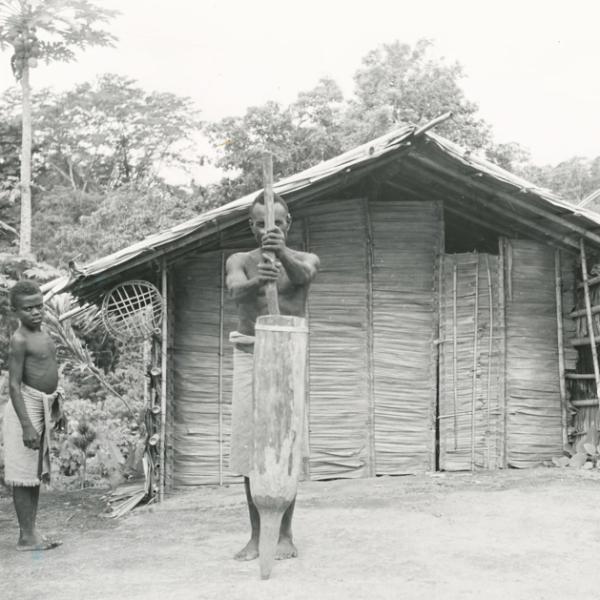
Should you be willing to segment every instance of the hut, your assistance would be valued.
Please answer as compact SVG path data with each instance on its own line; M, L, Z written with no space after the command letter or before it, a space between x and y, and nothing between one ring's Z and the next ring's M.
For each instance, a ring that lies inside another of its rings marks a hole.
M598 365L594 347L598 330L589 325L600 313L592 267L600 246L600 215L574 206L423 128L406 126L277 183L273 189L287 200L294 218L288 245L318 253L323 266L308 299L310 332L308 396L311 479L352 478L425 472L536 466L562 454L566 441L596 436ZM230 437L232 352L227 335L236 328L236 310L224 286L226 258L234 252L255 247L247 225L248 208L256 194L250 194L85 266L51 286L50 294L69 291L83 302L99 302L111 287L131 279L152 281L161 289L166 313L160 337L160 450L156 459L164 489L235 481L227 469ZM580 282L579 258L588 260L589 282Z

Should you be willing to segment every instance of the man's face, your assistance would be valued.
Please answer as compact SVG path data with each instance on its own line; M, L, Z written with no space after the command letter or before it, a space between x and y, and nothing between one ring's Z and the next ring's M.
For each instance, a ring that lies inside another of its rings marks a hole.
M42 322L44 310L43 299L42 294L38 293L27 295L20 295L15 298L16 305L14 309L16 315L24 326L31 329L39 328Z
M262 237L266 231L266 212L264 204L255 204L252 209L250 220L250 227L255 238L258 244L261 244ZM284 206L277 202L273 204L274 212L274 218L275 226L280 229L286 238L291 224L291 218Z

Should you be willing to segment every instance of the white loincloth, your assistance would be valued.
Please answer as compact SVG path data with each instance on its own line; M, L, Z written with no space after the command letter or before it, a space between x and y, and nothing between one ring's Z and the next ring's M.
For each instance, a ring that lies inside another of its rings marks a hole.
M41 437L40 449L34 451L23 444L23 433L20 421L14 409L12 401L8 401L4 409L3 432L4 443L5 483L14 486L31 487L40 485L41 481L50 482L50 431L52 424L51 414L60 414L60 400L61 394L58 390L52 394L46 394L22 383L21 388L22 396L28 416L33 426Z

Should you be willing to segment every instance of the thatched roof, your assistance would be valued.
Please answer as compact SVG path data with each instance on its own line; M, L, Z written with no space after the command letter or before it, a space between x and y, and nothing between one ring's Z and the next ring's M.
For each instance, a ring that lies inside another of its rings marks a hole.
M405 126L304 171L281 180L274 185L274 190L290 203L325 195L353 184L369 173L378 183L400 190L408 199L422 198L443 200L446 209L456 215L502 234L529 236L564 248L577 249L579 237L583 236L592 245L600 248L600 214L569 204L552 193L508 172L494 164L435 134L412 126ZM258 191L216 208L79 268L73 274L46 285L44 289L49 295L69 291L84 299L96 300L111 286L134 274L136 270L161 257L201 246L210 238L247 218L247 210Z

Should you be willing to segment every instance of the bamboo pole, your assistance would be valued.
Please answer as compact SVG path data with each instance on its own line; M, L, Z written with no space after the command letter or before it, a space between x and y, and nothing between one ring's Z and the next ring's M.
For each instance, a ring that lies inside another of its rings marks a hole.
M475 471L475 434L476 430L475 423L475 410L477 382L478 325L479 295L479 254L476 254L477 257L475 275L475 291L474 314L474 327L473 350L473 363L472 386L471 419L471 470Z
M223 485L223 365L224 343L223 339L224 335L224 313L225 291L225 252L221 251L220 283L219 325L218 372L218 435L219 457L219 465L218 469L219 485Z
M491 397L491 371L493 347L494 320L493 309L493 300L492 281L489 261L489 257L486 253L486 267L488 286L489 316L490 321L489 330L488 360L486 401L487 405L487 432L486 436L487 458L487 468L490 469L490 447L491 425L491 409L490 405Z
M373 355L374 351L373 312L373 266L374 262L372 237L372 226L369 208L369 198L363 199L363 210L365 219L366 247L367 304L367 334L366 339L367 343L368 405L367 427L368 429L368 471L370 477L374 477L376 469L375 454L375 417L374 366L374 360Z
M592 355L594 372L596 387L596 396L600 401L600 374L593 321L591 310L591 303L588 283L587 262L584 239L580 238L581 267L582 271L582 277L584 285L584 290L585 306L587 315L588 333ZM595 430L593 438L593 443L597 443L599 414L600 411L596 411L595 426Z
M265 217L265 223L267 231L275 227L273 199L273 158L271 152L263 152L263 171L264 193ZM265 291L267 302L268 314L279 315L279 308L277 292L277 282L271 282L266 285ZM271 252L264 252L265 259L274 262L276 256Z
M573 311L569 313L569 317L573 319L584 316L587 314L585 307L584 309L580 309ZM600 313L600 305L592 305L591 308L592 315ZM591 279L588 283L589 286L591 286ZM62 321L62 316L61 319Z
M453 267L453 403L454 425L454 450L457 451L458 447L458 420L457 416L458 394L458 380L457 353L457 264L455 259Z
M159 492L159 501L163 501L164 497L166 477L166 462L167 458L166 441L167 388L168 372L167 373L168 344L168 276L166 260L163 258L161 273L161 291L163 306L160 353L161 353L161 371L160 410L160 469Z
M435 306L434 311L435 320L434 329L437 341L432 357L434 361L433 367L436 377L434 394L432 394L433 405L431 412L432 441L431 470L438 471L440 466L441 447L439 414L440 410L441 374L442 359L444 361L444 347L439 341L445 338L445 326L442 322L442 299L445 241L445 226L443 202L438 200L435 204L435 213L438 225L438 234L436 238L435 254L437 259L434 263L434 285L438 287L434 291ZM436 441L438 441L438 446L436 449Z
M416 137L420 136L429 130L453 116L453 113L450 111L448 111L430 121L414 131L413 136Z
M561 404L561 423L563 447L567 445L568 440L567 435L567 415L566 404L567 400L565 378L564 342L563 333L562 283L561 272L561 259L560 250L555 250L555 281L556 303L557 331L559 374L559 385Z
M598 275L596 276L588 279L588 286L592 286L597 284L600 283L600 276ZM582 287L583 289L583 282L577 284L577 288L581 289Z
M502 417L503 432L502 445L502 462L503 468L507 468L508 464L507 455L507 383L506 379L507 375L506 366L506 312L505 279L505 257L506 251L505 240L503 237L499 242L498 286L499 286L498 296L499 302L499 314L500 324L502 364L500 382L500 400L503 412Z

